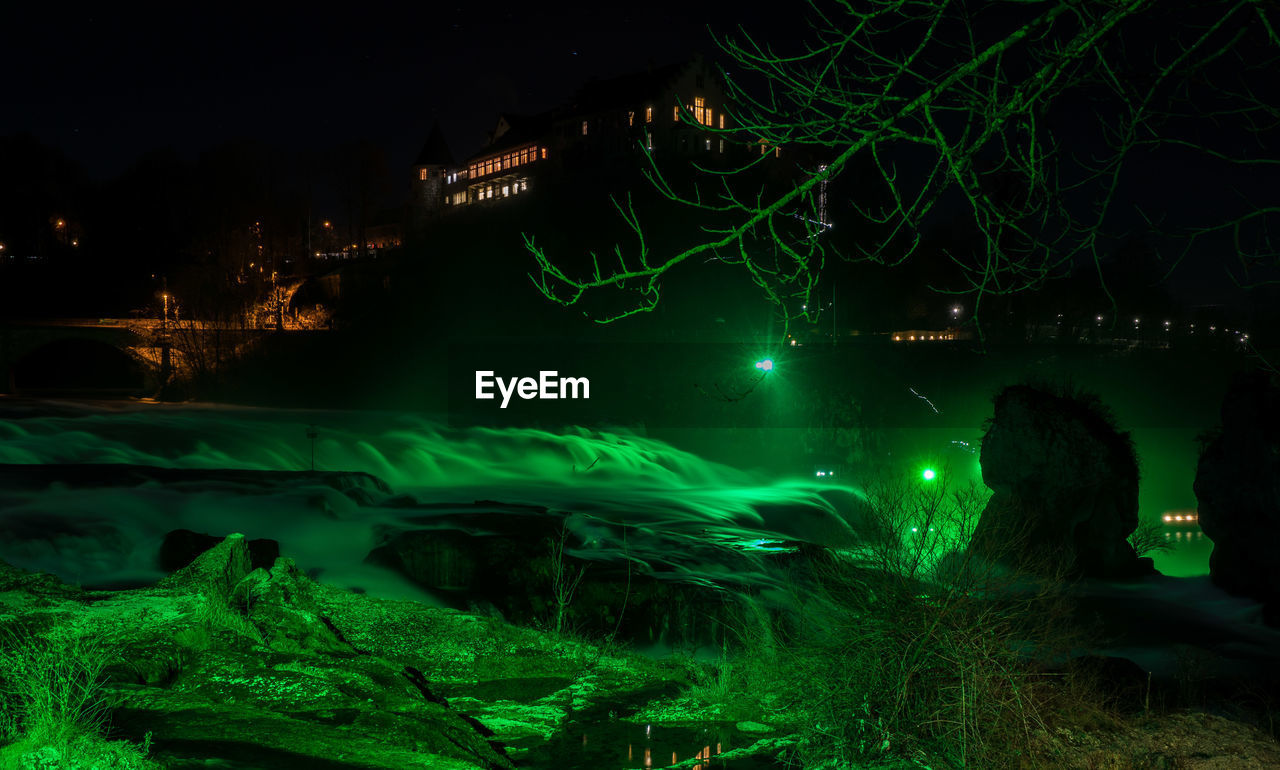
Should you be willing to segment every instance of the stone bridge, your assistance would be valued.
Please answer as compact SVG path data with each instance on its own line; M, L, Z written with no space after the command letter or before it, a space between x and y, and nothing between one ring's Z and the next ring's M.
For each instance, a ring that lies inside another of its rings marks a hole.
M0 393L16 394L39 394L136 395L158 390L161 380L160 368L130 350L140 344L154 322L119 319L85 319L65 318L24 321L0 321Z

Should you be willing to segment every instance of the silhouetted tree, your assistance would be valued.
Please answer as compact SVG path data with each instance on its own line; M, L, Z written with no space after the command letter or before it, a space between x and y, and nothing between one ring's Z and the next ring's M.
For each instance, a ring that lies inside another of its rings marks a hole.
M525 242L539 264L534 279L544 296L568 306L600 292L622 292L622 304L598 319L604 322L656 308L664 278L679 265L713 259L740 267L788 318L817 315L820 280L834 257L894 267L923 259L933 265L925 282L935 292L966 294L975 317L992 297L1037 289L1078 269L1094 271L1102 295L1116 305L1102 268L1111 251L1136 232L1161 240L1160 265L1165 273L1193 245L1229 232L1242 269L1274 263L1277 252L1267 232L1280 210L1242 197L1194 210L1182 203L1178 216L1160 214L1160 207L1180 195L1201 197L1220 172L1246 167L1253 173L1274 173L1276 78L1278 11L1258 1L1158 3L1148 0L957 3L916 0L810 1L811 40L796 48L773 47L742 30L716 39L731 65L723 71L731 101L727 128L705 127L709 134L744 144L758 143L798 159L791 184L766 190L740 181L772 156L764 152L729 174L709 174L696 193L678 192L653 165L650 179L670 198L705 213L712 224L695 244L664 253L646 239L647 226L622 197L616 207L638 243L576 269L548 254L531 236ZM828 200L842 179L879 192L871 206L855 198ZM837 244L828 226L862 225L863 236ZM930 248L927 233L942 221L952 233ZM1169 185L1143 182L1154 166Z

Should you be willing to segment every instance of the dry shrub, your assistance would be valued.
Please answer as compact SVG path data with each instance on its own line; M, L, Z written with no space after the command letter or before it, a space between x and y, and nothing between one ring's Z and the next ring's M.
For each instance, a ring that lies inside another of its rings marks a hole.
M805 739L792 760L806 768L858 766L878 762L906 762L938 767L1018 767L1049 732L1052 713L1079 696L1044 672L1082 642L1072 630L1063 579L1039 565L1035 571L1019 572L967 555L965 547L989 494L977 485L950 490L945 471L931 484L883 475L864 487L872 509L860 549L814 554L793 582L797 612L785 620L746 610L738 623L741 648L734 670L738 689L754 693L762 710L784 711L796 724L807 725Z

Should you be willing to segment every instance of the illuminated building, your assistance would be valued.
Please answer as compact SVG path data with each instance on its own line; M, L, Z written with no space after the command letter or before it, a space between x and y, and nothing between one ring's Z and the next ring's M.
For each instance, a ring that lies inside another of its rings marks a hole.
M605 80L593 81L580 88L571 101L535 116L500 115L483 148L460 163L454 163L437 124L433 129L413 170L415 218L426 218L452 209L501 201L530 193L546 175L569 175L588 169L593 171L642 162L642 152L689 157L723 155L734 143L711 134L706 129L732 131L732 118L726 118L724 92L717 72L698 55L691 60Z

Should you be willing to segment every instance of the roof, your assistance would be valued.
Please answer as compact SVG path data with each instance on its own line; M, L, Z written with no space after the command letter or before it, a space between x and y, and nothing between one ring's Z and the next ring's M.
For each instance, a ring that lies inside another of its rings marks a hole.
M489 143L464 161L471 162L478 158L487 157L503 150L537 141L544 140L551 126L553 113L548 112L537 115L527 116L504 113L500 115Z
M698 63L698 59L690 59L658 67L652 67L646 71L628 74L608 79L588 82L579 89L572 100L572 111L577 112L596 112L633 104L655 98L688 67Z
M448 147L438 121L433 124L429 135L415 163L418 166L452 166L454 162L452 154Z

